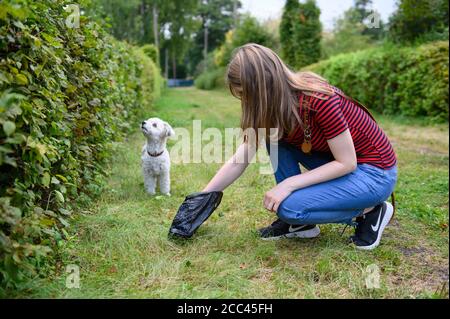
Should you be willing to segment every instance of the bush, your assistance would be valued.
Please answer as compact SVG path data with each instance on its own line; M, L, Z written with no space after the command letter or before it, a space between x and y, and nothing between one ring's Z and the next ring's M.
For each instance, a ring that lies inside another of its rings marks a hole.
M418 47L385 47L335 56L328 60L317 63L306 68L325 77L333 84L339 87L365 104L379 112L387 114L400 114L408 116L426 116L435 121L448 121L449 85L449 75L448 71L449 63L449 42L435 42Z
M114 141L119 140L135 121L143 106L147 105L157 93L156 87L148 84L158 82L159 73L151 60L128 45L115 40L104 32L102 27L82 16L79 28L68 28L64 22L69 13L63 8L72 1L60 0L10 0L0 3L0 180L0 286L9 287L35 273L37 268L45 261L44 257L67 235L65 229L78 203L88 203L89 199L100 191L104 180L105 166L109 159Z
M222 67L223 68L217 68L210 71L207 71L198 76L196 80L195 79L195 84L196 88L206 90L211 90L218 87L225 87L225 74L226 70Z
M159 51L157 47L155 45L151 44L147 44L142 47L143 52L149 57L150 57L155 64L159 66Z
M217 51L211 51L213 52L209 52L206 58L205 58L196 66L193 74L194 78L196 78L201 74L207 70L210 70L217 67L215 63L215 52Z

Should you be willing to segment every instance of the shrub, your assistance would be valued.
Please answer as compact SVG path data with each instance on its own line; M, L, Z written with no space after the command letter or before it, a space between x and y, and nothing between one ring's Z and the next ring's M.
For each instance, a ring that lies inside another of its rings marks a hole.
M207 71L198 76L196 80L195 79L195 84L196 88L206 90L211 90L218 87L225 87L225 68L221 67L223 68L217 68L210 71Z
M159 51L157 47L155 45L151 44L148 44L143 46L142 45L142 49L145 54L149 57L150 57L153 62L157 65L159 65Z
M0 286L11 286L35 273L37 268L45 261L44 257L67 235L65 229L78 203L86 201L101 190L106 163L110 157L113 143L121 138L135 120L140 111L157 93L149 83L157 80L159 75L152 61L128 45L115 40L104 32L101 26L82 16L79 29L66 27L65 20L69 13L64 10L64 6L72 2L67 0L9 0L0 3L0 180Z
M332 83L377 111L386 114L402 114L408 116L426 116L435 121L448 121L449 75L448 71L449 63L449 42L435 42L418 47L384 47L340 55L305 68L322 75Z
M193 74L194 78L196 78L202 73L213 68L217 68L216 64L215 63L215 55L216 51L211 51L213 52L209 52L206 58L205 58L196 66Z

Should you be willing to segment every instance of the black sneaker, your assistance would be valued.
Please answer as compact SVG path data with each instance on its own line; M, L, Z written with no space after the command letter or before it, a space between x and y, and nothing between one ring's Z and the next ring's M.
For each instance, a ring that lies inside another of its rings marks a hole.
M315 225L291 225L286 223L279 219L277 220L267 227L263 228L259 230L260 235L263 240L274 240L284 238L313 238L317 237L320 233L320 229Z
M383 231L390 221L393 215L393 207L389 202L385 202L375 207L371 212L370 212L363 215L357 218L356 219L357 227L356 225L355 235L350 237L350 242L354 243L358 249L367 250L371 250L375 248L379 245L382 235Z

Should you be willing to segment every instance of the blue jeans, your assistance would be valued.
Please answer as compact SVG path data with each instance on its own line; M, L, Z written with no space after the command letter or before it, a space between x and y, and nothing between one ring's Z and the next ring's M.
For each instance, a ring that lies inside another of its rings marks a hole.
M352 224L352 219L362 214L363 210L377 205L388 199L395 187L397 180L397 166L386 170L367 164L358 164L356 170L344 176L325 182L294 191L280 204L277 214L280 219L292 225L309 224L341 223ZM276 168L275 177L277 184L289 177L301 174L299 163L310 170L334 160L331 153L314 152L310 155L305 154L295 146L280 141L272 150L276 151L278 147L278 164L273 163L276 157L270 154L272 165Z

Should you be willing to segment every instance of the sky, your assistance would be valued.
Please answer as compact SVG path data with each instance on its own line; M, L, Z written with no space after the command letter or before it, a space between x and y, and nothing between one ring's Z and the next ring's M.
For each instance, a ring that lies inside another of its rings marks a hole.
M243 5L242 12L249 12L254 16L261 20L265 20L269 18L273 18L280 17L285 0L241 0ZM321 20L325 29L330 31L332 28L334 19L338 17L346 10L353 5L354 0L316 0L321 10ZM387 21L388 17L395 11L396 5L396 0L373 0L373 8L380 13L383 21Z

